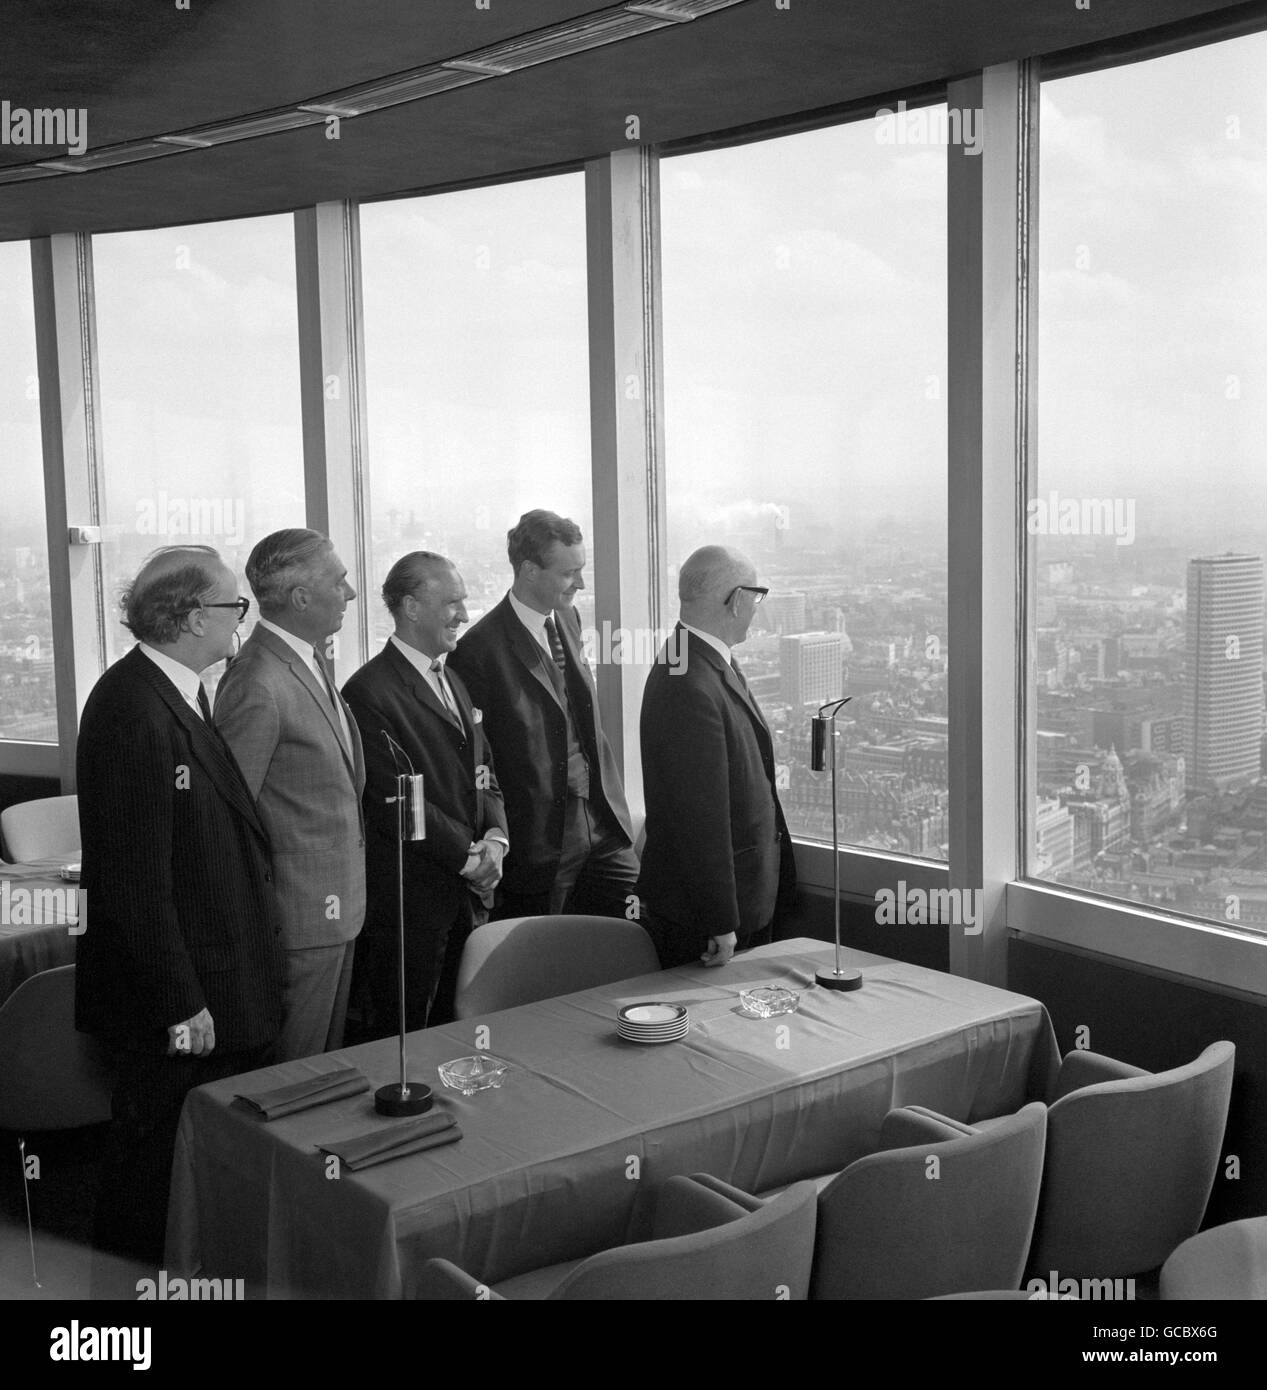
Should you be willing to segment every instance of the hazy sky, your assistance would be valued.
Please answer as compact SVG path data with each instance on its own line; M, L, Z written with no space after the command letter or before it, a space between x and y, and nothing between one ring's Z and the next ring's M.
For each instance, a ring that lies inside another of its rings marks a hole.
M1262 34L1161 59L1045 84L1041 112L1039 446L1038 488L1137 498L1139 531L1174 535L1198 520L1229 535L1267 516L1267 82L1267 35Z
M383 527L388 509L413 512L439 528L460 535L485 529L501 535L529 507L542 506L573 516L588 534L591 490L584 181L580 173L430 198L399 200L361 208L373 513L376 530Z
M874 121L867 122L667 160L661 164L666 442L671 533L694 513L724 521L760 502L786 506L789 540L811 522L834 526L846 538L862 513L918 509L945 516L945 149L882 147Z
M787 506L789 530L816 523L848 535L880 514L940 520L945 510L945 156L942 147L880 145L873 120L840 127L662 162L666 454L672 525L725 526L774 505ZM1267 34L1045 85L1041 112L1039 446L1034 490L1136 498L1138 534L1180 537L1196 526L1232 538L1265 515L1267 463ZM589 445L583 183L580 174L362 209L372 495L377 525L389 506L412 506L443 527L503 530L526 505L553 505L588 521ZM139 498L156 493L245 497L251 534L294 520L302 492L291 218L96 237L95 252L110 521L134 528ZM27 246L0 245L0 459L9 521L37 515L41 486Z

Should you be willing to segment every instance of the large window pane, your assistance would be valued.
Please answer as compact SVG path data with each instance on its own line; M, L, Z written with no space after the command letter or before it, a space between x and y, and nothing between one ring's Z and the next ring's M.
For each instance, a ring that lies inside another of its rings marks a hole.
M1267 928L1267 784L1263 784L1263 557L1267 547L1267 92L1267 34L1043 85L1040 119L1039 429L1027 520L1035 563L1036 628L1031 634L1036 784L1031 790L1031 876L1245 927Z
M831 839L830 778L809 770L809 717L826 699L852 695L838 722L842 839L939 860L947 855L945 263L946 151L912 120L899 144L878 120L666 160L661 169L667 490L671 574L693 548L714 541L747 551L772 589L738 655L774 731L784 805L793 834L816 840Z
M472 622L502 597L511 582L505 534L525 510L541 507L574 518L592 547L584 185L581 173L367 206L360 210L365 312L373 578L377 589L393 561L411 549L431 549L454 559L464 578ZM391 631L391 622L376 593L366 599L379 641ZM587 629L593 622L593 595L587 590L576 602Z
M246 587L245 562L255 542L276 528L305 525L293 218L277 217L95 236L93 244L102 406L105 486L105 566L112 661L132 640L117 620L117 597L148 553L162 546L195 542L214 546ZM241 631L244 638L256 616L254 610Z
M47 545L30 252L27 242L0 244L0 404L0 465L5 493L0 508L0 739L56 743L57 739Z

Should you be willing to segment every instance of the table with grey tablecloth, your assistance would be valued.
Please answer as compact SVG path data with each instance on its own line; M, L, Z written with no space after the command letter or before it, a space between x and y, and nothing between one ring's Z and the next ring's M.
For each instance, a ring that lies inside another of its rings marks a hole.
M77 884L61 879L59 869L78 855L74 853L22 864L0 863L0 1003L7 999L27 978L42 971L74 963L76 938L87 925L86 912L80 922L80 909L84 904Z
M434 1086L437 1107L455 1115L462 1141L351 1174L317 1149L379 1125L370 1092L265 1123L233 1096L294 1082L335 1067L358 1066L375 1088L398 1078L398 1043L389 1039L199 1087L186 1101L176 1150L166 1264L171 1273L244 1279L253 1291L275 1297L409 1297L425 1259L443 1255L487 1282L646 1236L657 1186L674 1173L708 1172L753 1192L840 1168L874 1149L882 1116L893 1106L919 1103L966 1122L1010 1112L1045 1094L1058 1059L1049 1018L1038 1001L948 974L848 949L843 960L864 970L861 990L841 993L813 986L814 971L832 962L832 947L796 939L744 952L725 968L682 967L412 1034L409 1039L410 1076ZM640 999L687 1004L692 1027L683 1041L649 1047L618 1038L616 1010ZM439 1086L437 1064L480 1050L511 1065L503 1087L466 1097ZM798 1013L767 1019L748 1017L740 1008L739 989L775 983L803 991Z

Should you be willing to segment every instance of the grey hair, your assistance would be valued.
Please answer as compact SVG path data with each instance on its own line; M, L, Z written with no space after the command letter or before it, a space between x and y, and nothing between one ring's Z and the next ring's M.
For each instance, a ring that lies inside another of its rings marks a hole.
M331 548L332 542L322 533L304 528L288 528L270 534L258 542L252 550L245 567L246 576L262 613L266 615L281 613L287 606L292 591L310 578L315 562Z
M221 562L218 551L204 544L162 547L147 557L135 578L122 594L123 624L135 638L152 646L172 644L178 640L185 619L189 613L212 598L221 583L216 570ZM176 563L178 556L188 556L188 563Z
M678 585L679 600L685 604L695 603L713 597L719 601L737 585L742 583L752 565L740 552L716 545L708 545L695 550L680 567Z
M414 551L406 554L394 563L385 580L382 589L382 596L388 611L395 615L406 597L415 593L424 580L429 583L439 569L455 569L453 562L438 553L426 551Z

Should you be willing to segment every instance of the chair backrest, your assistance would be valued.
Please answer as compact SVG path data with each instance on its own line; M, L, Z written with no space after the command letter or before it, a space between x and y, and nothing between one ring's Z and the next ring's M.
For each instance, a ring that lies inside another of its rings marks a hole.
M740 1211L730 1222L690 1234L625 1246L595 1255L578 1266L549 1297L566 1300L803 1300L807 1297L814 1243L817 1190L812 1180L795 1184L751 1213Z
M918 1299L983 1289L1017 1287L1024 1271L1041 1184L1047 1109L1037 1101L992 1126L957 1138L877 1152L852 1163L825 1188L819 1198L818 1225L811 1296L816 1299Z
M616 918L589 916L539 916L508 919L486 924L472 932L465 945L458 973L455 1012L460 1020L659 970L659 961L650 937L639 924Z
M1049 1109L1046 1169L1029 1266L1036 1275L1095 1279L1131 1276L1157 1269L1180 1243L1198 1231L1216 1174L1230 1098L1235 1052L1232 1042L1211 1043L1195 1061L1172 1070L1094 1084L1061 1097Z
M25 862L78 851L81 847L77 800L76 794L34 800L10 806L0 813L0 834L7 849L8 857L12 862Z
M0 1007L0 1127L18 1132L74 1128L102 1122L110 1118L111 1081L103 1050L97 1040L74 1029L74 965L67 965L30 976Z
M1267 1215L1232 1222L1205 1230L1183 1242L1167 1259L1161 1270L1159 1288L1161 1300L1267 1300Z

